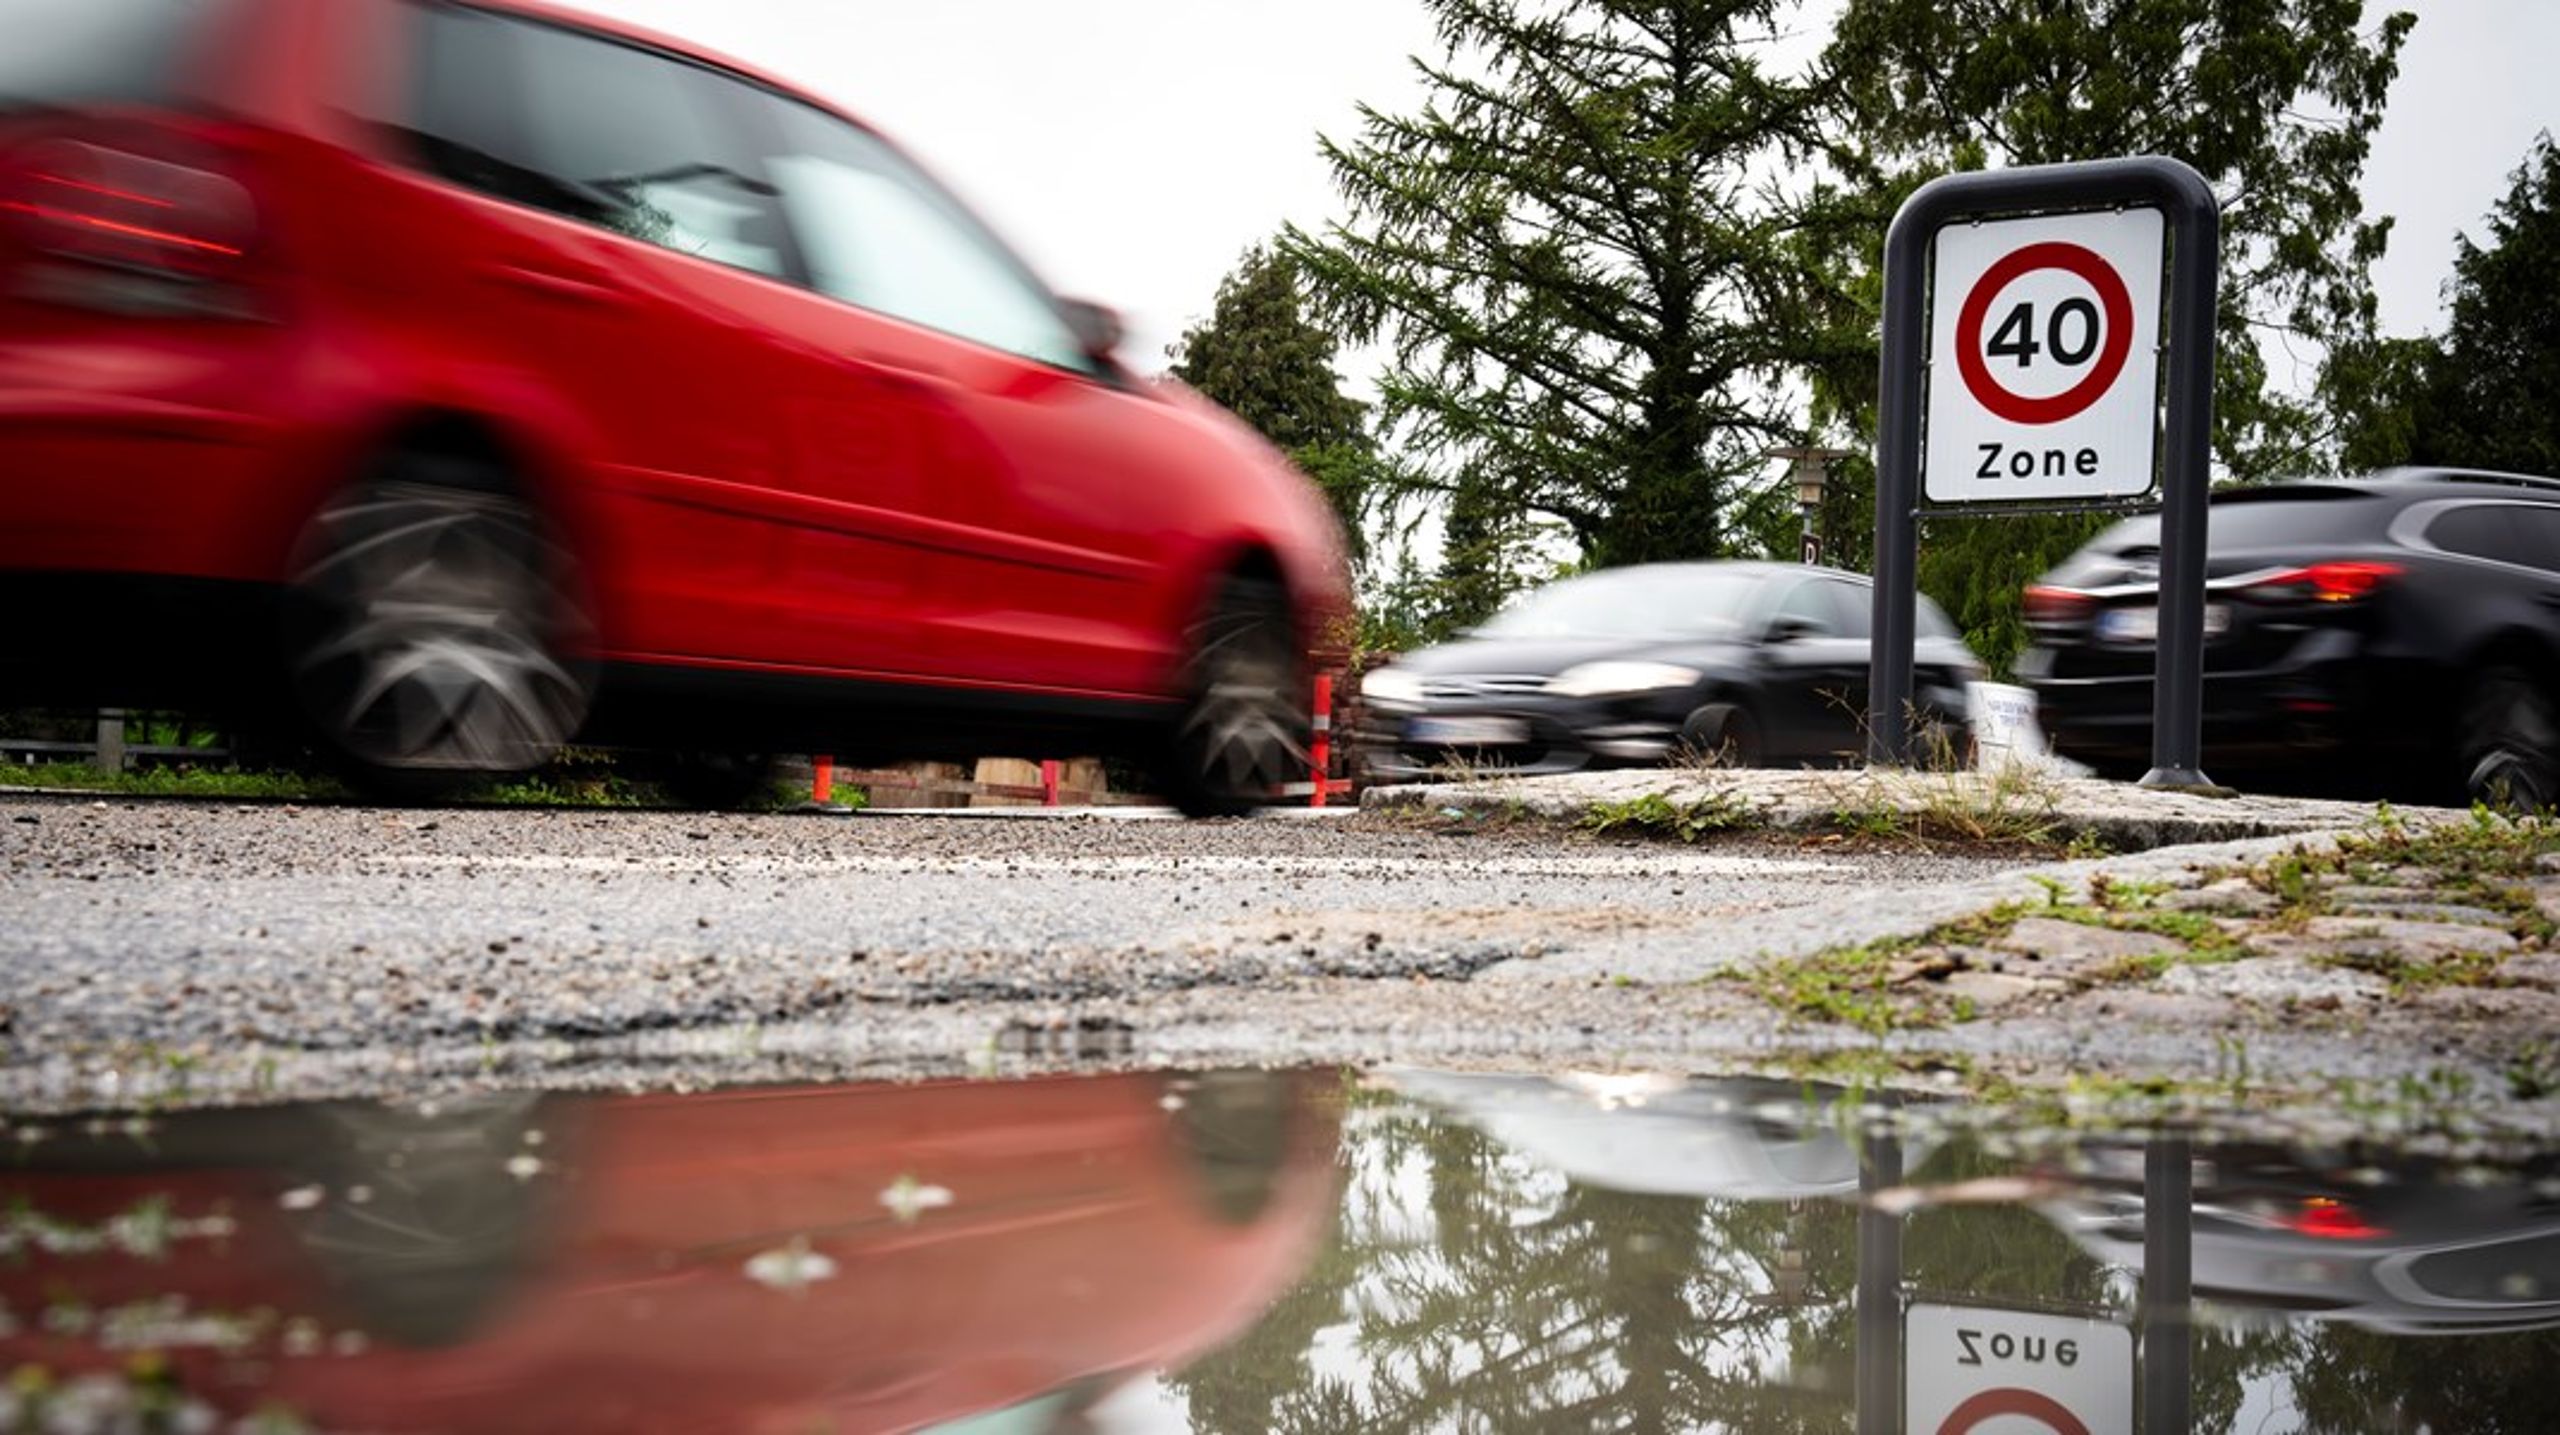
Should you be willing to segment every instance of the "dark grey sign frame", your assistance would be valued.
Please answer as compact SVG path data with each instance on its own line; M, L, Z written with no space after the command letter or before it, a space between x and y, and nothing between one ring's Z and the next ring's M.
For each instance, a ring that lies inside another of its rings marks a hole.
M2160 492L2163 523L2152 767L2140 782L2148 788L2212 788L2200 767L2205 555L2220 229L2219 203L2200 173L2174 158L2144 156L1943 176L1921 187L1899 209L1886 238L1879 414L1868 758L1872 765L1907 765L1915 739L1911 718L1916 620L1916 561L1930 256L1938 232L1962 221L2133 207L2162 209L2171 246L2168 301L2162 340L2167 350ZM2121 507L2104 501L2074 507Z

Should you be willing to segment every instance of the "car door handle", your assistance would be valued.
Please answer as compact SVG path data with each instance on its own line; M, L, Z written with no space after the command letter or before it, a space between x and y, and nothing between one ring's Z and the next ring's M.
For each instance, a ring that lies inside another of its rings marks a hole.
M621 299L623 290L605 271L585 266L562 266L550 264L499 263L491 266L487 272L501 283L547 297L580 303L610 303Z
M930 386L948 381L950 376L946 370L929 360L904 356L892 357L866 348L849 351L848 357L854 362L874 371L882 376Z
M2539 593L2536 600L2540 605L2549 608L2560 608L2560 591L2546 590Z

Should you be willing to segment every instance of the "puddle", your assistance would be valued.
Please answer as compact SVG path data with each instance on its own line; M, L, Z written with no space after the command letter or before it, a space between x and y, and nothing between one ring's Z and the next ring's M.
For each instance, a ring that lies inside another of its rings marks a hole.
M0 1144L0 1431L1060 1431L1630 1430L2040 1432L2547 1431L2560 1417L2560 1157L2503 1162L2181 1134L2061 1137L1922 1106L1877 1123L1827 1089L1764 1081L1301 1071L732 1090L684 1095L519 1095L425 1105L348 1104L10 1123Z

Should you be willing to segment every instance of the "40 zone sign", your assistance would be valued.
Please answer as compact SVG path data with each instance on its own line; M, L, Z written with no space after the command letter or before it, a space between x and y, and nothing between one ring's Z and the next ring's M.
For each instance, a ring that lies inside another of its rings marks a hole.
M2130 209L1952 224L1935 236L1924 493L1935 504L2107 502L2138 498L2153 489L2158 406L2158 333L2165 230L2159 209Z

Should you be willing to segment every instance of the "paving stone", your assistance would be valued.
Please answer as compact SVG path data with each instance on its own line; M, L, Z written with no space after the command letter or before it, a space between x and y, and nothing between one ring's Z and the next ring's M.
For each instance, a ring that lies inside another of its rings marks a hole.
M2535 865L2537 870L2548 873L2560 874L2560 852L2542 854L2536 858Z
M2332 901L2344 904L2410 904L2431 902L2435 895L2431 887L2413 886L2387 886L2367 884L2349 884L2328 889L2328 895Z
M2540 878L2530 883L2530 890L2537 909L2546 920L2560 923L2560 878ZM2537 860L2537 865L2548 863L2560 854L2546 854Z
M1924 948L1890 964L1887 970L1887 982L1894 986L1922 980L1940 980L1963 970L1967 964L1965 957L1953 950L1942 948Z
M1946 978L1940 988L1950 996L1970 999L1978 1008L1989 1009L2007 1005L2029 997L2065 991L2068 986L2061 981L2006 973L1968 970L1957 972Z
M2226 999L2190 992L2163 992L2155 986L2127 989L2101 988L2088 993L2072 1008L2073 1014L2181 1028L2218 1025L2230 1019L2234 1010Z
M2505 954L2519 949L2515 937L2501 930L2460 924L2361 917L2334 916L2312 919L2300 932L2265 932L2245 939L2252 949L2269 957L2302 958L2331 955L2423 961L2471 953Z
M2155 933L2118 931L2050 918L2032 917L2020 920L1996 945L2018 958L2010 967L2047 976L2073 976L2086 969L2130 958L2181 954L2187 949L2181 942Z
M2543 953L2510 957L2496 968L2501 978L2527 986L2548 990L2560 990L2560 955Z
M2169 892L2159 897L2157 905L2165 910L2240 915L2266 915L2277 911L2281 903L2277 897L2254 886L2245 879L2233 878L2197 888Z
M2404 903L2352 903L2341 905L2341 915L2401 920L2463 924L2504 928L2511 919L2505 914L2470 905L2428 902Z
M2429 1016L2440 1018L2528 1020L2560 1023L2560 996L2548 991L2525 988L2494 988L2443 986L2429 988L2406 995L2401 1004Z
M2199 995L2263 1004L2332 1006L2378 1001L2389 994L2389 984L2380 977L2288 957L2174 966L2162 976L2156 988L2171 995Z

